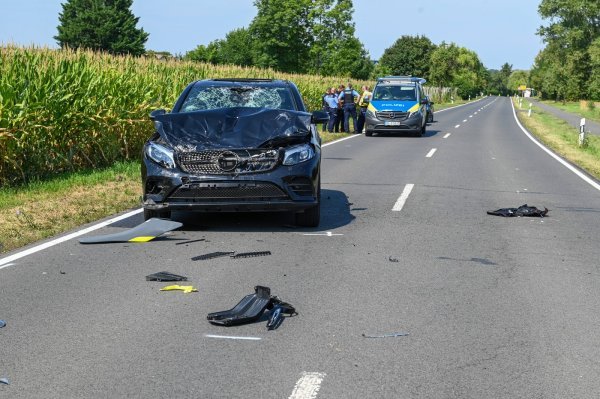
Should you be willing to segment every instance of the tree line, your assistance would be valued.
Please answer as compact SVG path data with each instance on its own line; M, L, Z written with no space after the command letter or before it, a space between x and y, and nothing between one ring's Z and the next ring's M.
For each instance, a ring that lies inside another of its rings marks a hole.
M191 61L269 68L282 72L334 76L345 76L355 79L371 79L385 74L423 76L431 85L456 88L459 96L466 98L482 93L503 95L515 93L521 85L535 88L543 97L558 99L600 98L600 2L588 0L542 0L539 6L540 15L551 22L537 31L547 45L537 56L531 71L513 70L512 65L505 63L498 69L486 69L475 52L454 43L433 44L426 36L401 36L387 49L379 60L373 61L361 41L356 37L352 0L254 0L257 14L248 26L232 30L223 38L201 45L179 57ZM136 27L138 20L130 10L133 0L68 0L63 5L56 41L63 47L81 47L121 54L165 54L145 51L144 46L149 34Z

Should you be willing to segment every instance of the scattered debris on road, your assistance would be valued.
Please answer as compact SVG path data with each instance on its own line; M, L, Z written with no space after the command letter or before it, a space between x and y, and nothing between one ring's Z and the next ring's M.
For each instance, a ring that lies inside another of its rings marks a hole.
M216 258L220 257L229 256L233 255L236 252L232 251L228 251L226 252L213 252L193 257L190 259L194 261L203 260L207 260Z
M231 256L232 259L246 258L253 257L267 256L271 255L271 251L257 251L255 252L251 252L239 253L232 255Z
M172 286L166 286L160 289L160 291L175 291L177 290L182 291L185 293L198 292L198 290L192 286L191 286L190 286L170 285Z
M284 315L289 317L297 315L295 308L291 305L282 301L276 296L272 296L270 288L261 286L255 286L255 293L247 295L233 308L229 310L210 313L207 316L207 320L213 324L225 326L230 326L255 322L259 320L265 310L270 310L270 317L267 324L267 329L272 330L278 328L283 321Z
M391 262L394 262L395 263L400 261L396 258L392 258L390 255L388 260Z
M409 334L410 333L399 332L398 333L394 333L379 335L372 335L364 334L363 332L362 336L366 338L386 338L393 337L408 336Z
M164 219L152 218L145 222L131 229L117 233L104 235L80 238L79 241L82 244L109 243L126 242L147 242L165 233L183 226L182 223Z
M517 208L502 208L495 211L487 211L487 214L492 215L507 217L520 217L524 216L533 217L545 217L549 211L546 207L543 211L535 207L531 207L525 204Z
M163 271L164 272L159 272L146 276L146 280L149 281L187 281L187 277L174 274L169 272Z
M0 379L0 383L2 384L9 385L10 383L8 379L9 378L3 377L1 378Z
M0 328L2 328L6 326L6 322L4 320L0 320Z
M203 237L202 239L190 240L188 241L178 242L174 245L179 245L188 244L196 242L206 241L205 240Z

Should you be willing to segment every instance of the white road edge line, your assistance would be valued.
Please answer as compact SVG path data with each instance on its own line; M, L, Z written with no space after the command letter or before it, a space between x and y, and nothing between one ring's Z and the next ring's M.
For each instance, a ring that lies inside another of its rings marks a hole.
M562 164L586 182L596 189L600 191L600 184L599 184L583 173L553 152L536 139L527 129L525 129L518 119L513 102L510 99L511 106L513 111L513 115L516 122L521 129L531 141L532 141L542 149L556 160Z
M43 250L53 246L91 232L116 222L130 217L142 212L144 208L141 208L124 214L89 227L61 237L19 252L10 256L0 259L0 267L21 258Z
M437 150L436 148L433 148L427 153L426 158L431 158L433 155Z
M72 239L99 229L116 222L130 217L142 212L144 208L140 208L135 210L89 227L50 241L16 253L10 256L4 258L0 258L0 270L4 268L7 264L24 257L35 253ZM322 145L321 147L324 147L362 135L359 134L354 135L339 139Z
M303 372L302 376L297 382L292 393L291 394L288 399L315 399L317 395L323 380L326 375L325 373L313 372Z
M251 340L255 341L260 340L263 338L258 337L254 337L234 336L225 336L215 335L205 334L205 337L210 338L224 339L243 340Z
M411 192L414 187L414 184L406 184L406 185L403 191L398 199L394 205L392 209L392 211L401 211L407 199Z
M448 138L451 134L452 133L447 133L443 136L443 140L444 139Z
M9 266L13 266L16 264L14 263L9 263L7 264L6 264L2 266L0 266L0 270L4 268L11 267Z

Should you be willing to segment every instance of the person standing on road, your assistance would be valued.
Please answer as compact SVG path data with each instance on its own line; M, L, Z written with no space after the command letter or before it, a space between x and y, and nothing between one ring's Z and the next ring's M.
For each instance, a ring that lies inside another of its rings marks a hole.
M362 94L359 99L358 104L360 109L358 117L358 125L357 132L362 133L365 124L367 108L370 102L372 97L372 93L370 92L370 88L367 86L362 86Z
M328 112L328 105L326 99L327 96L331 95L331 89L329 88L327 88L325 92L322 96L322 107L323 111ZM324 133L327 129L328 123L323 123L322 130Z
M340 94L338 99L344 102L343 108L344 120L344 128L346 132L350 132L349 122L349 118L352 117L353 123L354 133L357 133L357 121L356 102L359 97L359 93L353 89L351 84L348 84L348 87L344 90Z
M345 87L343 86L345 85L339 85L335 92L338 97L338 104L337 117L334 128L336 133L340 132L344 133L345 131L343 121L344 116L343 109L343 97L340 101L340 95L343 91Z
M332 133L337 120L338 102L338 97L335 92L335 88L332 88L329 95L324 98L327 105L327 112L329 116L328 127L328 132Z

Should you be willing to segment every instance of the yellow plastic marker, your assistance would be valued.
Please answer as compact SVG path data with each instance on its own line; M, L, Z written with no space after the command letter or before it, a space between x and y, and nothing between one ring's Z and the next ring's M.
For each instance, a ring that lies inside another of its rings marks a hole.
M185 293L198 292L198 290L192 286L191 286L169 285L171 286L166 286L160 289L160 291L173 291L177 290L182 291Z
M139 236L141 237L136 237L129 240L129 242L147 242L157 237L151 236Z

